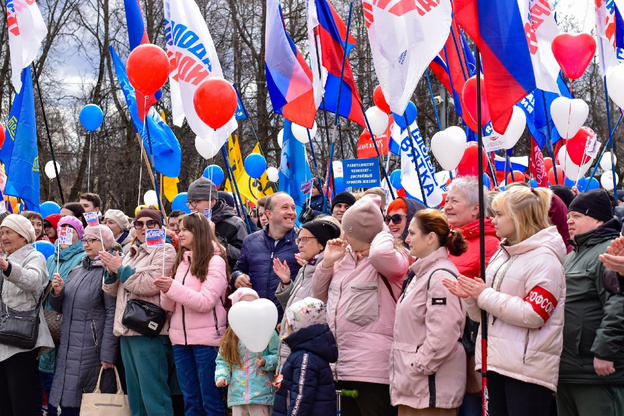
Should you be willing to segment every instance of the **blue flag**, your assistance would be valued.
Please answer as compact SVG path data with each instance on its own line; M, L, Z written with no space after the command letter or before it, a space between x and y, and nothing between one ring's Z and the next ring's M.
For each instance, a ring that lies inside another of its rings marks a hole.
M150 157L150 144L148 139L151 139L154 156L154 163L156 170L165 176L174 178L179 176L181 164L181 148L177 139L170 128L154 109L150 109L148 116L145 123L139 118L134 89L128 80L125 67L112 47L109 47L120 86L124 93L135 129L140 135L143 141L146 152ZM146 131L149 126L149 138Z
M31 70L28 66L23 71L21 76L22 88L15 97L9 116L6 129L6 140L0 152L0 158L5 165L7 179L5 194L21 198L24 202L28 210L39 212L40 194L39 162L38 155L36 124Z
M285 119L282 149L281 165L279 172L279 191L284 191L291 195L296 205L302 208L307 198L301 189L301 185L312 178L310 168L305 153L305 148L303 144L294 138L291 128L292 123Z

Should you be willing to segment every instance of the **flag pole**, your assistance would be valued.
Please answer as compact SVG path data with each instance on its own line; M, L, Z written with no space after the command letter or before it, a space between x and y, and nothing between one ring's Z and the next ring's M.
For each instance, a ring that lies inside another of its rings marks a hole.
M43 118L46 131L52 159L58 187L61 201L64 206L65 202L63 192L56 161L47 119L43 103L41 91L38 78L34 64L31 66L37 87L39 95L39 99Z
M549 121L548 123L548 112L547 103L544 91L542 89L541 93L543 102L546 124L547 133L548 137L548 140L551 156L553 163L553 170L555 178L555 184L558 185L557 165L556 156L554 153L552 138L552 134Z
M615 168L614 157L614 153L615 151L614 146L614 142L612 139L611 125L610 110L610 105L608 92L608 88L606 78L606 74L603 78L607 118L608 127L609 135L609 141L611 152L611 164L613 184L614 188L613 189L614 194L617 200L617 181Z
M250 234L252 232L251 227L249 223L248 217L242 205L242 200L239 189L237 183L234 179L233 171L231 166L227 152L224 145L221 148L221 153L228 172L228 176L230 177L230 181L233 185L233 189L235 189L235 192L238 196L241 202L241 212L239 213L243 218L246 224L247 228Z
M485 199L482 190L484 186L484 180L483 175L484 171L483 156L484 151L483 144L483 127L481 121L481 115L482 111L481 104L481 78L480 74L481 62L480 51L476 46L475 51L476 67L478 70L476 79L477 101L477 125L478 149L479 153L478 160L479 206L480 256L479 261L481 278L485 283L486 279L485 233ZM482 354L482 412L483 416L488 416L488 401L487 374L487 348L488 326L488 315L486 311L482 309L481 314Z
M429 75L428 74L428 70L425 70L425 74L431 99L439 131L442 131L442 128L435 100L433 93Z
M620 113L620 115L613 129L610 133L608 141L603 148L599 157L598 157L595 165L590 176L590 181L594 176L596 171L600 165L600 162L605 153L607 149L611 147L611 143L613 136L615 132L619 126L623 117L623 113ZM613 150L611 153L612 158L611 156L612 165L614 164L613 161L614 163Z
M380 152L374 135L371 129L369 121L364 110L363 104L360 104L366 125L366 128L370 134L377 156L380 162L380 166L384 175L390 193L393 200L396 199L393 190L388 173L386 167L384 167Z

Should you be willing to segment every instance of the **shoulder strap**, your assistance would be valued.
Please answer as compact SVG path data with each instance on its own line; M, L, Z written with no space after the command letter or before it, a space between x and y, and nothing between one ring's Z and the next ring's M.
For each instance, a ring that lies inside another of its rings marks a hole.
M379 273L379 275L389 292L395 304L397 303L397 299L396 299L390 283L386 277L383 274Z
M430 287L430 283L432 275L437 271L441 271L440 270L448 272L450 274L456 278L454 279L458 279L458 277L456 273L449 269L445 268L440 268L433 270L430 274L427 283L427 289L428 291Z

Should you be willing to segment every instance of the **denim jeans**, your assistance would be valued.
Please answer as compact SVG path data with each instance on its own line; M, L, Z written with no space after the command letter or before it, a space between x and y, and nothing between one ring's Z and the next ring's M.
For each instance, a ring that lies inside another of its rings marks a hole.
M173 345L173 352L178 378L185 402L185 416L225 416L222 393L215 385L214 375L216 366L215 361L218 351L217 347L196 345L185 346L181 345Z

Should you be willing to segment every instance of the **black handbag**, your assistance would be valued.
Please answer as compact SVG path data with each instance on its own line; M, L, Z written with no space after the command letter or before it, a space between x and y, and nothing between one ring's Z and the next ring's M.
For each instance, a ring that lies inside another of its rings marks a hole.
M36 346L38 336L40 320L39 312L46 290L43 291L34 310L22 311L18 311L8 307L2 300L2 291L4 279L0 271L0 344L10 345L30 350Z
M140 334L150 338L159 335L167 319L167 314L163 309L153 303L138 299L129 299L122 317L122 324L128 328Z

